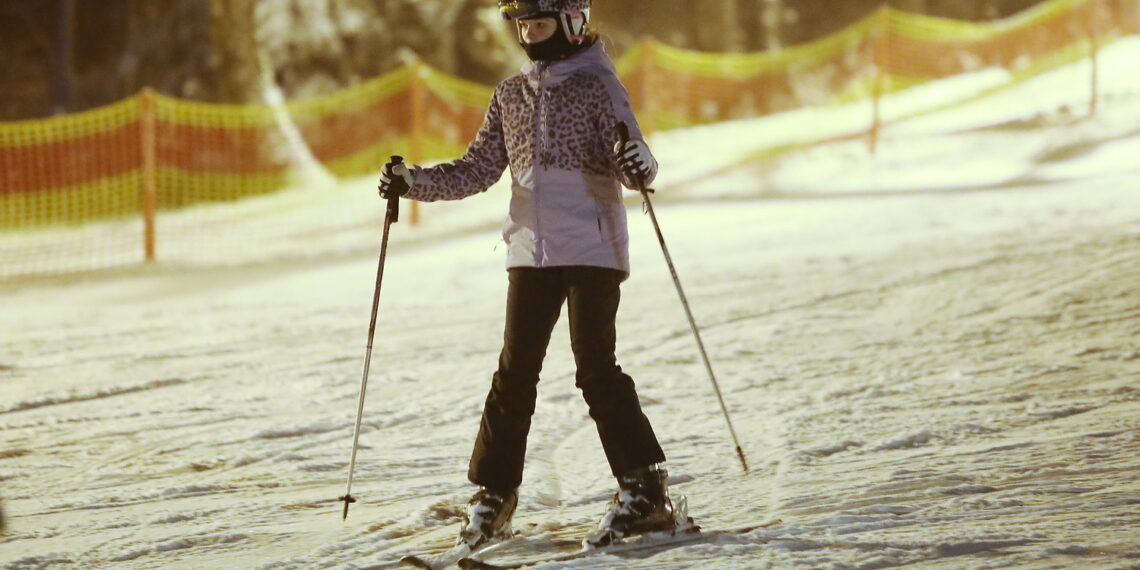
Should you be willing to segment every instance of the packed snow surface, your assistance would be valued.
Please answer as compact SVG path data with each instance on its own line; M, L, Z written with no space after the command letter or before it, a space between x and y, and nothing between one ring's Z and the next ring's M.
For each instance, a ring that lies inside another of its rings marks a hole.
M789 131L775 118L663 134L653 139L664 166L655 207L751 470L742 469L647 216L631 201L633 276L623 285L618 360L633 377L667 454L672 493L687 496L691 513L705 529L763 528L641 555L600 555L544 567L603 568L1126 568L1140 566L1140 221L1140 89L1130 63L1106 78L1099 114L1085 117L1078 66L959 105L897 121L873 156L862 141L834 142L760 161L746 158ZM292 257L229 267L169 264L90 276L10 284L0 291L0 485L8 529L0 538L3 568L387 568L405 554L441 551L453 538L471 486L465 480L466 463L500 343L506 279L494 221L506 211L506 191L498 187L479 197L425 212L424 225L395 224L385 272L353 493L359 500L343 523L341 513L375 278L379 225L345 236L294 240ZM613 488L591 419L575 387L564 322L555 331L544 372L515 527L536 544L582 537L600 516ZM371 179L313 198L313 209L351 207L382 215ZM1137 61L1136 43L1120 42L1103 60ZM823 130L831 121L806 117L799 128ZM277 222L300 219L286 207Z

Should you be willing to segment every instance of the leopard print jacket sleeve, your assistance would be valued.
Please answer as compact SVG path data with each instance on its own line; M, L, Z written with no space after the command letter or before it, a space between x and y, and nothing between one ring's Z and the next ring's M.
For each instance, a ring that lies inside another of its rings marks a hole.
M499 180L509 163L505 144L499 94L501 85L496 90L486 113L481 127L461 158L429 168L416 167L412 172L416 183L406 196L410 199L427 202L442 200L457 200L486 190Z

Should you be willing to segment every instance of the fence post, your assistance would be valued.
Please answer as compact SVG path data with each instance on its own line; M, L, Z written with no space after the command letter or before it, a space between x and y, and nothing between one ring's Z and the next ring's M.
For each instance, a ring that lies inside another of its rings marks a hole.
M1090 44L1090 89L1089 116L1096 116L1099 95L1098 80L1100 14L1103 3L1099 0L1092 0L1089 5L1088 29Z
M423 159L424 113L425 112L424 99L425 90L424 67L421 61L417 58L411 62L410 95L410 103L411 125L409 159L412 164L420 164ZM418 225L420 217L418 202L413 200L410 205L410 212L409 221L412 226Z
M157 185L156 166L156 120L154 91L148 87L143 89L140 95L140 137L142 160L142 180L140 192L140 198L144 227L144 253L146 262L153 262L156 257L156 235Z
M655 109L653 103L652 89L653 87L652 76L655 63L653 47L654 39L646 38L641 41L642 52L640 64L640 76L641 105L640 116L638 121L644 137L648 138L656 129L655 117Z
M886 73L886 65L889 47L889 30L890 26L889 11L889 5L885 5L878 8L874 56L875 73L873 81L872 106L872 121L869 132L868 146L871 154L876 153L880 135L881 123L881 99L885 91Z

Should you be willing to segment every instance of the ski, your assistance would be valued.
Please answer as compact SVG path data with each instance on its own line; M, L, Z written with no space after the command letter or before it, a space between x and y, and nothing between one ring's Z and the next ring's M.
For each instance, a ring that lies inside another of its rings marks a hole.
M482 570L510 568L520 568L540 563L568 561L596 554L623 552L661 546L667 546L695 541L701 539L699 527L694 526L684 530L646 533L622 539L616 538L605 546L591 546L584 541L575 544L573 550L521 558L517 560L498 563L488 561L484 553L477 553L461 558L457 563L459 567L468 570L475 569Z
M488 555L520 541L520 537L514 536L486 544L474 549L465 544L455 546L445 552L435 555L408 555L400 559L401 565L429 570L439 570L454 566L465 558L477 555Z
M779 523L775 521L733 529L703 531L695 526L675 531L652 532L617 540L609 545L596 547L583 546L572 551L495 561L484 552L473 553L458 560L456 564L464 570L512 570L542 564L572 561L598 555L619 554L657 549L666 549L688 544L712 540L724 536L740 535Z
M400 563L405 566L419 568L429 570L440 570L456 564L459 561L472 554L470 547L463 545L455 547L444 553L433 556L429 556L409 555L401 558Z

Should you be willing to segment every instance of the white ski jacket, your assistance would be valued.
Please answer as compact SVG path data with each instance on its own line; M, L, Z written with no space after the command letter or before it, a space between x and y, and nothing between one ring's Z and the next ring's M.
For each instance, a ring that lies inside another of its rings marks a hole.
M512 188L509 216L502 230L507 249L507 267L542 267L576 265L600 266L629 272L627 221L620 184L633 188L633 181L625 179L612 156L618 137L617 123L626 122L632 138L643 138L626 91L618 79L613 65L600 41L564 60L548 63L528 62L521 71L497 85L482 126L462 157L449 163L412 170L415 182L406 197L421 201L456 200L481 192L499 180L505 168L510 167ZM658 169L655 159L644 184L651 183Z

